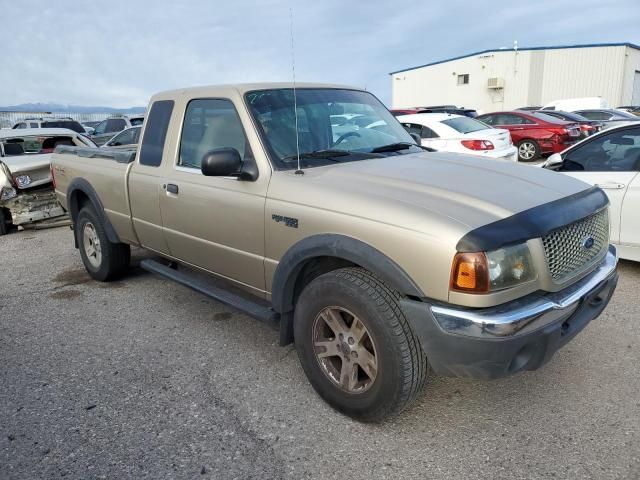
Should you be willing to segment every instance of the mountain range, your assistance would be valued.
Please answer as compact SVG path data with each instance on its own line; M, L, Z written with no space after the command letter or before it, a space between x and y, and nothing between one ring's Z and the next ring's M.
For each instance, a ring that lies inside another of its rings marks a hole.
M0 111L25 112L33 112L72 113L111 113L132 114L145 113L146 107L139 107L119 108L100 106L83 106L62 104L50 103L27 103L23 104L8 106L0 106Z

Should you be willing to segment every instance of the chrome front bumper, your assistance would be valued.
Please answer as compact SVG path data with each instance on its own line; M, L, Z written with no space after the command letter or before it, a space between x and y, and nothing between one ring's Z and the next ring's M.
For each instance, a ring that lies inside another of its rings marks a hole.
M479 338L503 338L523 334L537 330L555 322L571 317L583 301L600 288L606 280L615 275L618 260L615 247L610 246L604 260L591 274L561 291L555 293L533 294L518 300L494 307L481 309L466 309L435 305L431 305L431 312L438 325L447 333Z

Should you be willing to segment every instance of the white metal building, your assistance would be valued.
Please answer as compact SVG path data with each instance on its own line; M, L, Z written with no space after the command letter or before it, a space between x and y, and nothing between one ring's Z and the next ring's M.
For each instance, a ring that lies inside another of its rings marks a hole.
M540 106L555 100L580 97L604 97L611 107L627 105L640 105L640 46L628 43L599 44L487 50L398 71L392 73L392 108L401 108L450 104L476 109L481 113L530 106Z

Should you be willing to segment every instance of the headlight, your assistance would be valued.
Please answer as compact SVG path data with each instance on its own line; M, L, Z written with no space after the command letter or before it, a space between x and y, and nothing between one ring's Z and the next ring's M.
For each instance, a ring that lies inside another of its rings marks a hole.
M19 175L14 178L16 185L20 188L24 188L28 186L32 181L29 175Z
M536 278L535 271L529 250L526 244L520 244L486 253L488 264L489 282L491 291L500 290L530 281Z
M17 194L16 190L12 187L2 187L0 190L0 200L8 200L15 197Z
M527 244L519 244L488 252L462 253L456 254L453 264L450 286L452 290L471 293L487 293L512 287L536 279L536 274Z

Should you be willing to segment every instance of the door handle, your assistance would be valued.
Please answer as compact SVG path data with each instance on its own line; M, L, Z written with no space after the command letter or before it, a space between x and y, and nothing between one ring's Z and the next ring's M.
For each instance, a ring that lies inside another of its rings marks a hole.
M595 184L595 186L596 186L603 189L621 189L625 188L626 185L620 183L610 182L608 183Z
M166 185L166 189L167 193L175 194L177 195L179 191L178 185L169 183Z

